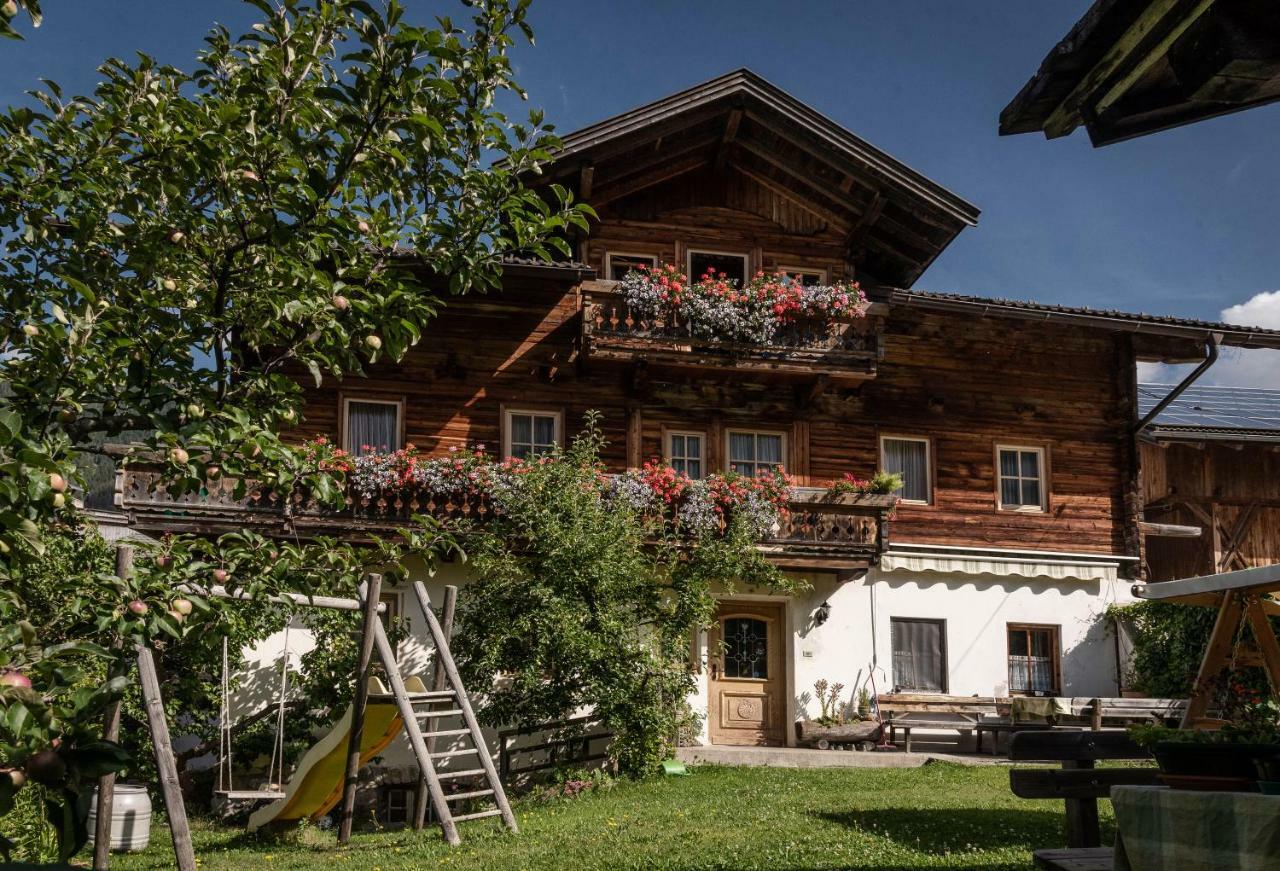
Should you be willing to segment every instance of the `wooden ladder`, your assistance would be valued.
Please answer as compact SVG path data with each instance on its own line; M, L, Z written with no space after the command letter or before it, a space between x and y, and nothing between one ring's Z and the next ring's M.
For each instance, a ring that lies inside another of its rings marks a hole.
M374 640L414 754L427 788L428 796L445 838L452 846L460 843L456 822L499 816L508 830L516 832L518 827L448 645L444 632L434 611L425 585L415 581L413 589L427 622L435 646L437 659L444 671L444 688L412 693L406 689L393 649L381 620L373 620ZM483 775L486 788L446 795L442 781ZM490 797L496 807L467 814L454 814L450 806L453 802ZM456 770L436 771L436 760L476 756L480 766ZM471 746L437 751L427 744L441 738L462 740ZM440 728L440 720L462 719L462 728Z

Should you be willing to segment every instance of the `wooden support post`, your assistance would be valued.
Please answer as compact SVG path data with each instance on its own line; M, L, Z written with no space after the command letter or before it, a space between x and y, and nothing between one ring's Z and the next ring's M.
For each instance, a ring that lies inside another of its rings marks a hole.
M441 622L445 640L451 642L458 588L454 585L446 585ZM425 827L426 817L426 808L428 800L426 776L420 776L415 794L414 817L413 828L419 830ZM437 650L433 668L432 691L441 691L445 689L446 675L443 667L441 651ZM425 738L428 753L434 753L436 745L435 736ZM433 718L426 718L426 732L434 732L437 721Z
M1094 731L1101 731L1103 722L1102 711L1102 701L1099 697L1091 700L1091 729Z
M1269 618L1261 602L1257 593L1246 594L1246 611L1255 639L1256 645L1261 656L1273 693L1280 694L1280 643L1277 639Z
M137 646L137 663L143 700L148 720L159 781L172 838L176 864L180 871L197 871L190 830L181 791L174 753L165 716L158 675L152 650L148 647Z
M109 864L111 825L116 774L110 773L99 777L98 782L93 857L93 871L107 871ZM121 700L116 700L109 705L104 717L103 740L114 743L119 741L121 710ZM131 573L134 553L133 546L122 542L116 548L115 571L118 578L125 579ZM117 660L109 677L117 677L128 670L127 662ZM123 642L118 637L112 644L112 650L118 655L123 649Z
M1191 694L1187 708L1180 725L1182 729L1194 728L1197 723L1204 718L1208 710L1213 681L1225 665L1232 648L1243 610L1241 596L1237 590L1225 591Z
M1101 846L1101 838L1097 802L1097 798L1066 798L1065 803L1067 844L1069 848L1084 848ZM1095 762L1091 760L1064 760L1061 767L1066 770L1090 770L1095 768Z
M352 709L352 719L348 737L347 760L344 776L338 837L339 844L347 844L351 838L357 792L370 676L374 646L374 625L379 619L377 608L381 591L381 576L377 574L368 574L362 588L364 602L361 637L356 673L356 683Z

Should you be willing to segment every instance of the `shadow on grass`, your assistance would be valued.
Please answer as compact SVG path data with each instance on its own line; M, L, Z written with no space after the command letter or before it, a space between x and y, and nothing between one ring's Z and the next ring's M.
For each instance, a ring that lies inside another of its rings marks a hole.
M884 837L900 845L932 855L944 855L968 848L995 850L1008 848L1032 850L1064 845L1062 812L1049 809L991 808L954 808L948 809L903 807L833 812L814 812L812 816L870 835Z

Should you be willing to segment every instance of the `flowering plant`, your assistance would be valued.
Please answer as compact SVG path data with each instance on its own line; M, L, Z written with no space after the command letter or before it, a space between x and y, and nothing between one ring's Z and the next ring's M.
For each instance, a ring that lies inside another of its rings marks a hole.
M849 494L864 495L872 494L883 495L892 494L903 486L903 477L899 474L879 471L869 479L860 478L848 472L844 473L842 478L834 480L827 486L827 496L837 496Z
M806 286L785 273L768 274L759 271L743 286L723 273L708 272L693 283L672 264L665 264L652 270L642 265L625 276L618 287L631 312L643 319L662 323L671 328L682 327L696 338L771 344L786 325L804 321L829 322L837 317L862 317L866 312L867 298L856 282Z
M609 480L607 492L608 498L627 505L638 513L659 517L679 533L693 537L719 533L736 517L744 518L753 537L761 539L776 533L779 519L786 514L792 480L779 468L752 478L731 473L725 475L713 474L701 479L692 479L667 465L649 461L640 470L633 470Z

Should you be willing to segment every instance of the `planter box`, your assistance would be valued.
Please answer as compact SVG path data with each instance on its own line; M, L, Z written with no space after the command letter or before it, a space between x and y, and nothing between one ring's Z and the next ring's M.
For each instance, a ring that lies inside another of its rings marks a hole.
M878 722L872 720L847 723L842 725L824 726L812 721L796 721L795 726L797 741L803 745L817 746L823 749L834 744L850 744L862 742L875 742L881 740L882 728Z
M1255 782L1258 778L1255 760L1280 758L1280 745L1268 744L1214 744L1169 741L1156 743L1153 752L1162 773L1180 777L1237 778Z

